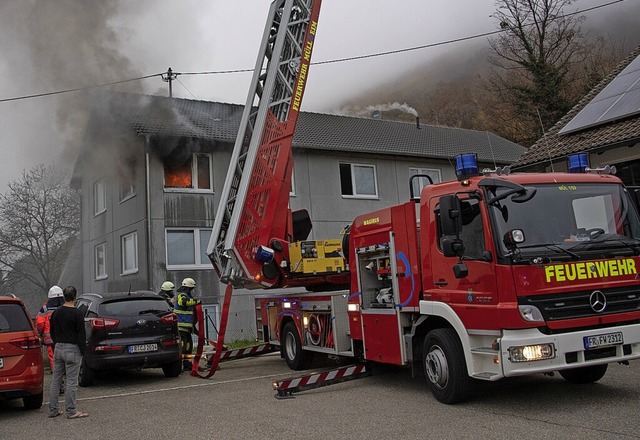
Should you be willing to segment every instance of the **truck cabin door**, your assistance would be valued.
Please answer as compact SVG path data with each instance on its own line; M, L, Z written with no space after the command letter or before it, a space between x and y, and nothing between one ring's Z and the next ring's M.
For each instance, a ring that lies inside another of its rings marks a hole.
M496 277L492 253L488 245L492 243L489 233L489 222L483 206L473 193L463 193L444 197L435 197L430 200L428 212L422 212L423 220L425 215L429 215L429 228L424 224L421 233L424 242L428 243L430 270L426 270L424 279L425 299L449 304L459 316L466 314L468 319L473 315L478 316L482 314L482 307L497 303Z

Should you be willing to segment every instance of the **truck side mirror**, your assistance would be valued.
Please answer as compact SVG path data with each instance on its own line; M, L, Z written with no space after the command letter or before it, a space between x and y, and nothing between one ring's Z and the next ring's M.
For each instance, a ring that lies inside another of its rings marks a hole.
M442 234L446 236L459 235L462 229L461 208L460 200L454 195L442 196L439 200L440 208L440 219L442 230Z
M464 246L462 240L458 239L459 238L444 237L441 242L443 253L446 257L459 257L464 255Z

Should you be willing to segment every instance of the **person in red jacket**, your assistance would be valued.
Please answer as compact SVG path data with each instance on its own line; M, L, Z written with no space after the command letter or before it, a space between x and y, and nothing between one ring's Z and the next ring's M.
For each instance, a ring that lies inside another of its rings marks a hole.
M36 318L36 327L43 341L43 344L46 348L51 372L53 373L54 365L54 346L50 331L50 319L53 312L64 303L63 294L63 290L58 286L56 285L51 287L48 293L48 300L41 308Z

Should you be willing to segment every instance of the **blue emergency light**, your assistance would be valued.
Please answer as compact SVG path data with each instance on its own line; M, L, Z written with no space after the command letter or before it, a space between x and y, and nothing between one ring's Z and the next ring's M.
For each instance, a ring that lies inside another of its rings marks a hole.
M273 260L274 256L274 250L265 246L260 245L262 246L259 246L256 252L256 258L259 262L266 263L267 263Z
M469 153L465 154L462 154L456 157L456 174L459 180L465 180L474 175L478 175L477 154L475 153Z
M588 157L587 153L579 153L568 156L568 167L570 173L584 173L589 166Z

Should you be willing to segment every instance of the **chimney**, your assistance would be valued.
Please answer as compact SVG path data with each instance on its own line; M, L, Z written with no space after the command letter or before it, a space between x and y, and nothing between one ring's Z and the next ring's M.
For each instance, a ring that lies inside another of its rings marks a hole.
M420 119L419 116L416 116L416 127L417 129L421 129L420 123Z

